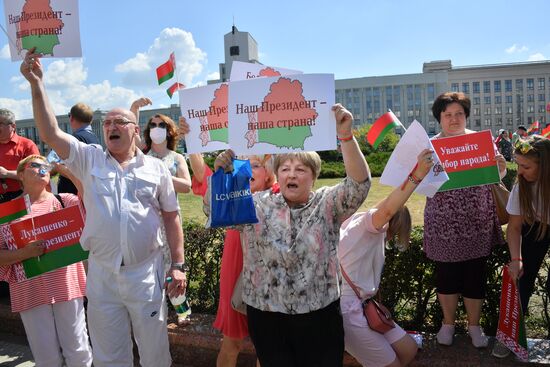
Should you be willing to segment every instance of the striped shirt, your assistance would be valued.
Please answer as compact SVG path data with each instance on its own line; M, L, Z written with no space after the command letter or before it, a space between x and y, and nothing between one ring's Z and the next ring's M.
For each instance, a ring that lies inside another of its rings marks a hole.
M10 266L0 266L0 280L9 282L10 288L11 306L13 312L20 312L31 309L40 305L58 303L85 296L86 282L86 277L82 261L41 275L22 282L16 282L13 269L14 265ZM34 202L31 207L34 216L45 214L62 208L61 205L52 193L46 200L38 202ZM79 198L72 194L60 194L66 207L79 204ZM13 247L5 241L1 230L0 235L0 249L5 250ZM28 218L28 215L19 220Z

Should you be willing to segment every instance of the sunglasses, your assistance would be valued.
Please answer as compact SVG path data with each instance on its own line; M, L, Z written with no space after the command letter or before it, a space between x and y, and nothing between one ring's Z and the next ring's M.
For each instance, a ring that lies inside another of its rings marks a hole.
M149 127L152 128L159 128L166 129L168 125L164 122L157 123L153 122L149 122Z
M135 121L128 120L127 118L117 118L113 119L105 119L103 122L103 126L105 127L109 127L113 124L119 127L124 127L130 123L135 124Z
M49 172L52 170L52 166L48 164L36 162L31 162L25 167L28 168L38 169L42 172L40 173L46 174L44 173Z

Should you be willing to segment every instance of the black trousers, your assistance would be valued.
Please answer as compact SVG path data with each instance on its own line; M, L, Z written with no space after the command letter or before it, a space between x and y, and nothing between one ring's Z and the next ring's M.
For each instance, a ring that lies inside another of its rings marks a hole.
M523 225L522 230L522 241L521 256L523 260L523 274L519 280L519 286L520 300L523 312L527 315L528 309L528 303L533 292L536 279L541 266L550 245L550 229L542 241L537 241L536 238L537 231L540 223L536 222L532 228L528 225ZM550 293L550 276L547 275L546 284L545 288L548 295Z
M255 347L258 358L262 367L341 367L343 362L344 342L344 332L339 299L324 308L304 314L298 314L292 315L274 312L263 311L247 306L248 326L251 339Z

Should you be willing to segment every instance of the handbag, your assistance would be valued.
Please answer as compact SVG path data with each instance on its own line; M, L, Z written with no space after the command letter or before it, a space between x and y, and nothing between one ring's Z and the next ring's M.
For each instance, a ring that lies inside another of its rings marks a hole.
M234 287L231 299L231 305L234 310L244 315L248 314L247 313L247 307L246 303L244 303L242 295L243 291L243 281L242 270L234 286Z
M362 301L363 313L366 319L370 329L379 333L384 334L394 328L395 328L395 324L389 311L383 304L371 297L365 300L361 299L359 291L348 276L341 265L342 274L346 281L352 288L359 299Z
M509 219L509 215L506 209L507 204L510 193L501 181L499 183L491 185L491 189L494 203L495 203L496 212L500 225L508 224Z

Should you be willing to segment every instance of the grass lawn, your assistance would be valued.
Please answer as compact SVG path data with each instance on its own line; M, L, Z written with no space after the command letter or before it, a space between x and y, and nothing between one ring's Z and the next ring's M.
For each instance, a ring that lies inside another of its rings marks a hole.
M182 215L184 219L193 219L201 223L205 221L205 217L202 210L202 198L191 194L179 194L179 201ZM372 206L387 196L394 188L379 184L379 177L375 177L367 198L360 210L365 210ZM407 205L410 209L414 225L423 225L423 212L425 204L425 197L421 195L413 194ZM341 181L341 179L320 179L316 182L315 189L324 186L331 186Z

